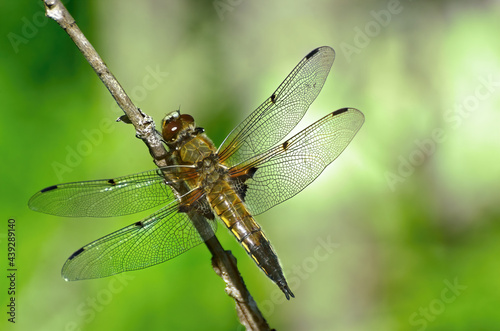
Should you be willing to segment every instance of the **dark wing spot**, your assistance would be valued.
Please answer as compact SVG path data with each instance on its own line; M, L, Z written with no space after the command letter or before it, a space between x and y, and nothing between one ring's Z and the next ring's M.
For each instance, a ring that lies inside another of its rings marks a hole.
M247 179L249 178L253 178L253 177L256 172L258 168L254 167L250 167L252 168L248 169L247 174Z
M215 218L214 214L212 214L214 213L208 210L206 210L203 214L204 217L210 220L214 220Z
M348 111L350 109L348 108L341 108L343 109L339 109L333 112L332 115L332 116L336 116Z
M258 169L257 167L250 167L252 168L248 168L245 172L240 171L235 174L232 175L232 179L233 179L242 183L243 183L247 180L253 177Z
M44 193L58 188L58 186L56 185L52 185L54 186L50 186L41 190L41 193Z
M139 221L134 224L134 225L138 227L143 228L144 227L144 223L141 221Z
M189 207L189 206L182 204L179 207L179 212L186 213L188 212L190 208Z
M289 141L285 141L282 145L283 150L285 150L286 151L289 145Z
M115 186L117 184L115 180L113 179L109 179L108 182L110 185Z
M236 191L236 192L242 201L245 202L246 195L248 187L249 186L245 184L241 184L243 185L240 185Z
M73 253L68 259L69 260L71 260L82 253L84 250L83 246L82 248L81 248Z
M270 99L272 103L276 103L276 94L272 93L274 94L270 97Z
M247 193L248 185L245 184L246 180L253 178L254 175L258 169L258 168L254 167L250 167L244 174L237 177L233 178L234 182L233 186L236 192L242 201L245 201L246 193Z
M308 54L307 54L305 58L308 59L309 59L316 54L319 50L319 48L317 48L313 50Z
M208 201L201 199L203 200L198 200L193 203L190 207L192 211L196 214L200 214L201 215L205 218L210 220L214 220L215 218L214 214L208 203Z

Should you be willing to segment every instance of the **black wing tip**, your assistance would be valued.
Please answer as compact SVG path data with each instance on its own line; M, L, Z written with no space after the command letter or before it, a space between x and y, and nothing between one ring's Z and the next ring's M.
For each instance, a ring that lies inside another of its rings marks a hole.
M319 52L320 48L319 46L318 48L316 48L314 49L305 56L306 59L310 59L312 57L317 53Z
M58 188L58 185L53 185L43 189L31 197L29 201L28 202L28 207L32 210L41 212L45 212L38 207L40 207L37 203L38 198L43 194L54 190Z
M73 281L81 279L79 278L74 276L66 273L68 265L72 260L81 254L85 251L84 246L73 253L67 260L62 269L61 274L61 275L66 282Z
M336 116L346 112L350 111L354 113L357 113L363 117L364 120L364 114L359 110L355 108L350 107L346 107L337 110L331 113L332 116Z
M47 187L41 190L40 193L45 193L49 191L51 191L58 188L58 185L53 185L48 187Z
M335 53L334 49L329 46L320 46L322 47L318 47L309 52L305 57L305 59L309 59L313 57L315 55L322 50L326 51L329 50L333 53L335 57Z
M342 108L337 110L333 112L332 111L332 116L336 116L346 112L350 110L352 108Z
M77 256L81 254L84 250L83 246L82 248L79 249L72 254L68 259L68 261L73 259Z

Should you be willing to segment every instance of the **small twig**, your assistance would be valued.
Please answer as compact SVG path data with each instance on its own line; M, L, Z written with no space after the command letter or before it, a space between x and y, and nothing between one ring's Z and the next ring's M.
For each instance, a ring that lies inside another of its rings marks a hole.
M136 107L90 43L78 27L75 21L64 6L59 0L43 0L46 10L46 16L56 21L68 34L82 53L101 80L108 89L120 108L124 111L127 121L133 124L137 135L147 146L157 166L162 167L167 165L166 157L168 154L155 128L155 124L152 118ZM224 250L215 235L204 241L212 255L212 264L215 271L226 283L226 293L235 300L238 317L243 325L249 330L269 330L270 328L247 289L236 265L236 260L229 251ZM193 223L200 233L206 230L206 221L197 214L190 214Z

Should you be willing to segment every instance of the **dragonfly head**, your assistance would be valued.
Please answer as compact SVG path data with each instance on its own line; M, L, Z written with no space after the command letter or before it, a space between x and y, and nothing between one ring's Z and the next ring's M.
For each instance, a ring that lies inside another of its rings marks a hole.
M187 114L183 114L181 115L179 111L175 111L166 115L162 122L162 134L164 141L168 144L175 144L181 137L193 132L195 129L194 120L192 116Z

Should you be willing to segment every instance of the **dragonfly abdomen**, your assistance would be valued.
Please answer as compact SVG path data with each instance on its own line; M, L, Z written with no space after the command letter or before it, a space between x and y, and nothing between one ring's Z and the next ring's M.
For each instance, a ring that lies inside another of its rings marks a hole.
M263 232L261 228L255 221L240 198L227 182L223 181L218 181L207 196L213 209L259 267L263 270L266 275L278 285L288 299L290 296L294 297L286 282L282 269L277 256L269 241Z

